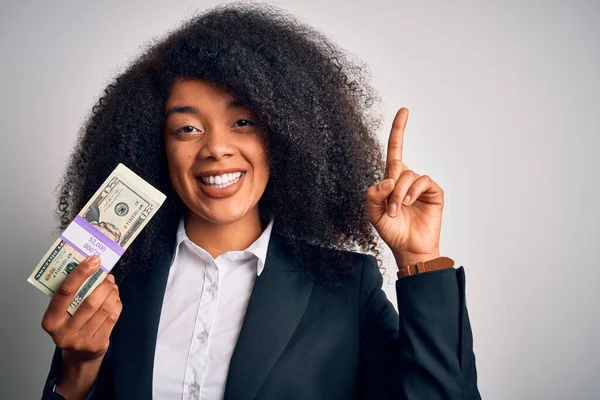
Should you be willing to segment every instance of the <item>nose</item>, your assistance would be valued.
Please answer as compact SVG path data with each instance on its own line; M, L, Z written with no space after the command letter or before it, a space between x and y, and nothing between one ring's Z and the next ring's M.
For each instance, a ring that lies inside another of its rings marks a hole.
M235 153L234 140L235 140L233 136L228 130L229 129L211 127L206 130L203 140L203 144L198 156L203 159L211 158L217 160L223 159L231 156Z

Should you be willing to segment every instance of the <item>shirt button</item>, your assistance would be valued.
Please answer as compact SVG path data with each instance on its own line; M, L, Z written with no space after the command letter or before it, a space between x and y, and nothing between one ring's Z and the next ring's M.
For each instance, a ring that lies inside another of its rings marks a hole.
M195 383L188 385L188 391L191 393L195 393L198 389L198 385Z
M208 335L208 333L207 331L203 331L196 337L202 342L203 342L207 339Z
M217 289L217 285L214 283L212 284L208 287L208 292L212 293L213 292Z

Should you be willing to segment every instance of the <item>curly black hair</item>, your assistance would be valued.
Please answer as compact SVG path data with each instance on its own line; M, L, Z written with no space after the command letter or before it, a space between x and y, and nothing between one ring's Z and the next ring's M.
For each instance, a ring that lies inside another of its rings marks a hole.
M127 273L151 266L157 255L174 245L176 228L185 206L174 190L169 178L164 143L164 107L171 85L179 79L197 78L209 80L222 87L252 109L267 131L270 177L259 205L262 214L267 209L275 219L274 229L305 268L306 275L318 285L339 287L343 277L355 274L349 256L352 251L372 252L383 270L377 233L366 218L366 190L382 179L384 172L383 156L375 131L380 127L380 118L374 111L378 98L368 83L366 67L326 38L323 34L280 9L264 4L233 4L219 6L195 16L144 49L143 53L106 87L80 132L59 188L57 215L61 230L65 228L118 163L123 163L168 196L166 202L115 267Z

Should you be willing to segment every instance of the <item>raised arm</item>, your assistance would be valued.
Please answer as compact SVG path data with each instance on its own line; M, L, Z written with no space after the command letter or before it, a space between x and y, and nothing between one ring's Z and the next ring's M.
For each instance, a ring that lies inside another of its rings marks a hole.
M396 374L397 388L396 398L419 399L480 399L476 381L475 359L472 349L472 335L465 303L465 276L463 267L429 272L401 278L396 283L399 314L398 330L390 324L393 309L381 289L382 278L371 255L362 271L361 312L364 323L365 363L373 366L371 372L364 372L365 382L378 382L379 378L367 376L375 371L384 376L388 373L377 366L385 365ZM386 162L385 179L369 188L366 193L367 219L374 227L383 241L390 247L399 268L440 257L439 245L444 199L443 189L427 175L420 175L409 169L403 162L403 145L408 109L402 107L395 116L389 137ZM396 364L390 365L390 356ZM379 382L377 387L386 385Z

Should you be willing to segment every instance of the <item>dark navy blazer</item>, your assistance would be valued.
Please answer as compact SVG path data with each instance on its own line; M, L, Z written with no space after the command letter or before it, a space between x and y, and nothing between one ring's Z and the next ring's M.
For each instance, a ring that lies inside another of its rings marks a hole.
M269 243L264 271L256 280L230 365L224 396L225 400L260 399L268 400L405 399L479 399L472 334L465 302L465 277L463 267L424 273L399 279L396 284L399 314L381 291L383 279L373 256L352 252L352 259L358 273L347 280L342 288L326 289L306 279L279 235L273 230ZM119 287L124 310L111 335L111 342L90 399L151 399L154 357L160 313L172 256L169 252L157 261L156 267L121 282ZM60 350L56 348L42 399L63 399L51 390L62 368Z

